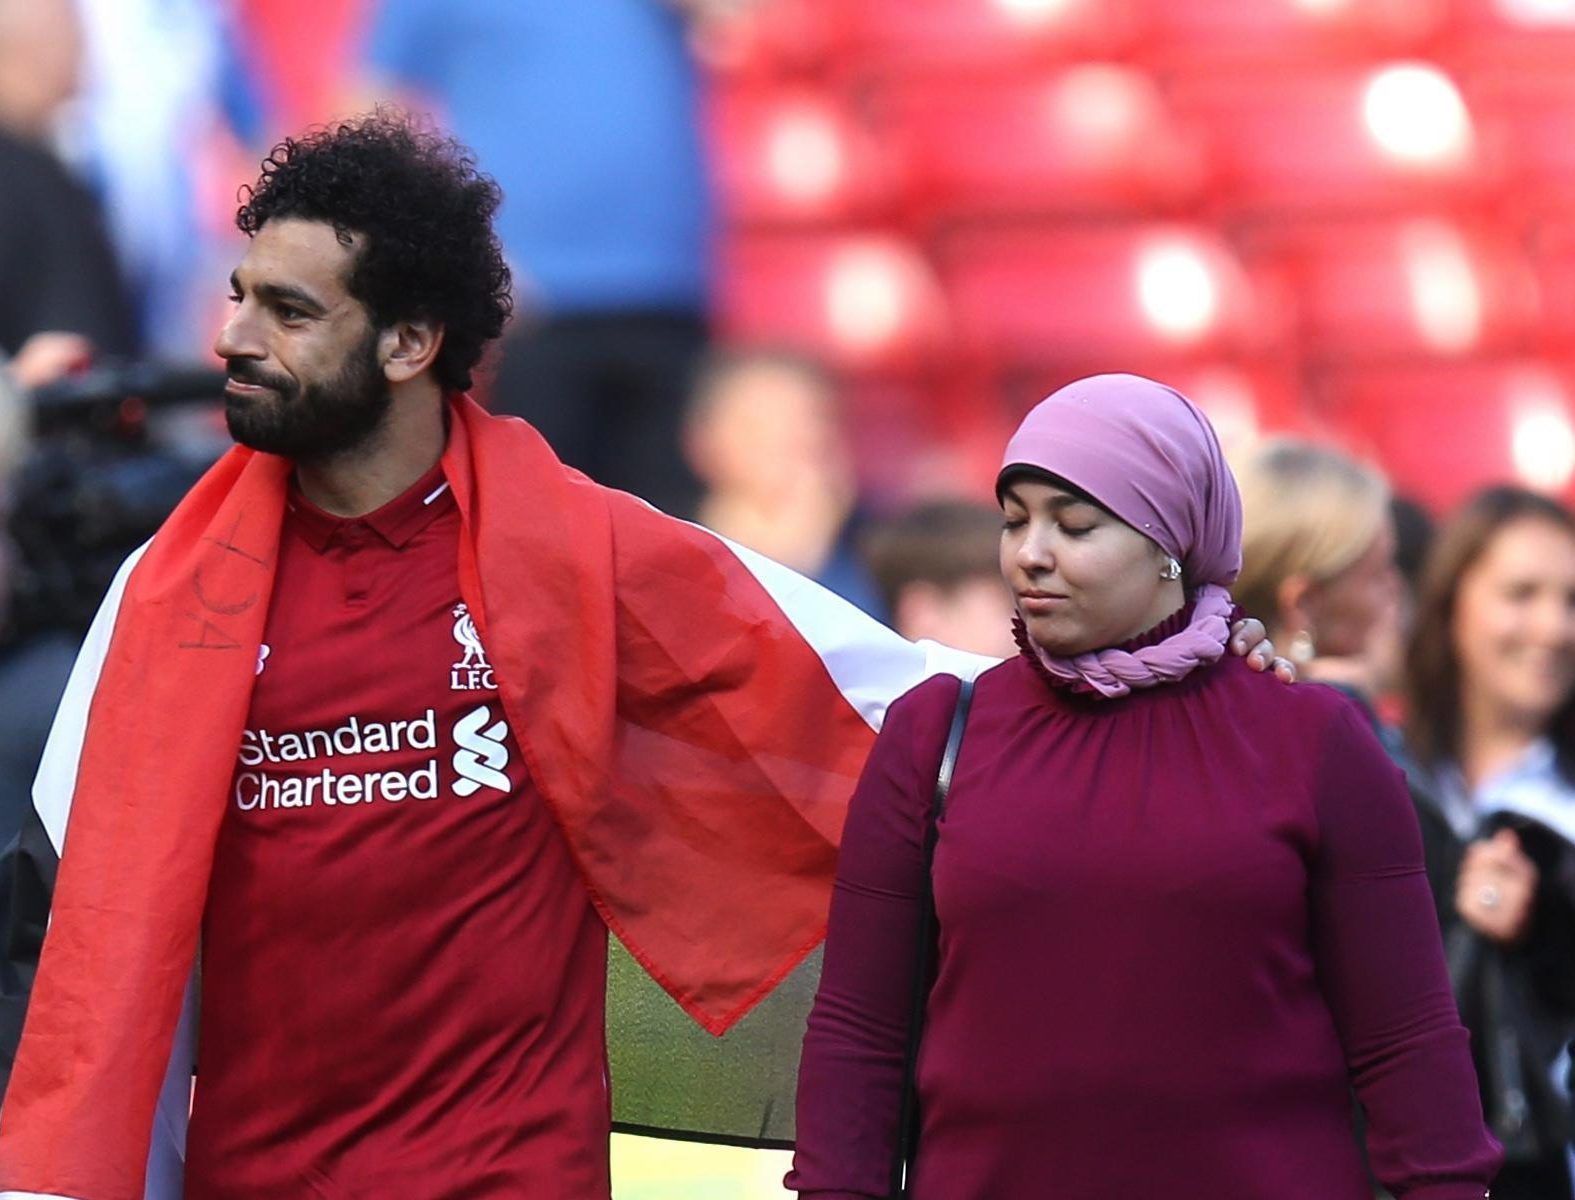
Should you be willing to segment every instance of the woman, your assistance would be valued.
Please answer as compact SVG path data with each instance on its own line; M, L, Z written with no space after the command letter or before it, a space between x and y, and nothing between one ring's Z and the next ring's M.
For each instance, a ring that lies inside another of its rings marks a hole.
M1554 1067L1575 1031L1575 742L1575 517L1551 499L1517 489L1496 487L1473 498L1440 535L1424 575L1408 663L1408 742L1421 767L1418 792L1429 869L1462 1017L1470 1031L1485 1113L1508 1159L1494 1196L1540 1200L1571 1196L1567 1151L1571 1128L1566 1071Z
M1351 688L1370 703L1398 683L1401 652L1401 578L1395 562L1396 540L1389 488L1380 474L1332 449L1290 439L1276 439L1263 444L1240 463L1237 473L1243 503L1243 567L1231 593L1246 611L1264 615L1271 636L1303 670L1306 678Z
M996 486L1005 514L1001 568L1017 599L1021 655L981 675L932 864L939 938L916 1073L921 1121L910 1193L919 1200L1104 1200L1160 1196L1239 1200L1368 1200L1368 1181L1350 1131L1350 1085L1368 1108L1370 1156L1379 1178L1408 1200L1482 1200L1499 1154L1483 1127L1466 1042L1449 992L1411 807L1400 778L1349 701L1326 687L1282 688L1222 654L1240 552L1240 499L1206 419L1176 391L1129 375L1076 382L1037 406L1012 439ZM800 1080L797 1154L788 1185L817 1200L863 1200L887 1195L900 1102L925 867L922 845L930 796L959 685L936 678L893 705L858 788L845 829L822 984L808 1028Z

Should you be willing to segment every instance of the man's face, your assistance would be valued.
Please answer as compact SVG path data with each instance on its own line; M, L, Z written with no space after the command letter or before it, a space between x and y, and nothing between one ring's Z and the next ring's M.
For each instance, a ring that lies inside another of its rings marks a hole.
M232 278L234 311L215 343L215 352L227 362L226 417L231 434L240 444L300 461L317 462L353 454L377 436L392 400L382 368L379 336L364 307L346 288L357 247L344 245L328 223L278 217L259 229Z

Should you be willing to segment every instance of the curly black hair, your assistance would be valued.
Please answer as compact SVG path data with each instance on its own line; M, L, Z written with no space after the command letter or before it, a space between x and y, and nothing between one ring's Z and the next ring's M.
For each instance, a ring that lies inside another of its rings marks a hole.
M348 281L348 291L367 308L375 327L382 328L401 320L430 320L444 327L444 340L433 367L435 380L446 390L466 390L486 345L500 335L512 310L511 275L491 223L503 196L495 181L478 170L473 154L459 142L396 110L383 109L321 128L275 146L263 163L260 181L242 189L236 225L250 237L273 218L297 218L331 223L341 241L349 245L353 233L364 239Z

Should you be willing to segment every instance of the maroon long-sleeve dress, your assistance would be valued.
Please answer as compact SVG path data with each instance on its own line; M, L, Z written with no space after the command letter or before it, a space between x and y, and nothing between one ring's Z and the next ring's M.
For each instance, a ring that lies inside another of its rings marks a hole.
M1378 1177L1404 1200L1481 1200L1500 1158L1483 1125L1467 1044L1451 995L1412 808L1400 777L1351 703L1322 685L1287 686L1230 656L1180 682L1105 701L1054 686L1027 657L1011 660L981 676L933 866L940 942L918 1071L922 1119L914 1194L920 1200L1368 1200L1370 1192L1351 1127L1350 1085L1367 1111L1369 1158ZM921 833L958 684L936 677L893 705L855 795L844 837L822 982L806 1038L799 1091L797 1156L787 1185L817 1200L884 1198L895 1137L923 867ZM1174 617L1137 645L1171 633Z

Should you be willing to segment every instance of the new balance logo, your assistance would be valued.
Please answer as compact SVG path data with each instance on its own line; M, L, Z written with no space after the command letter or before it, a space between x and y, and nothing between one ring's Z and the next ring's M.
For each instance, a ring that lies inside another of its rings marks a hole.
M454 727L454 739L459 748L453 757L453 767L459 777L454 786L455 793L462 797L472 796L484 786L505 792L511 789L511 782L501 769L508 764L509 752L504 740L508 732L506 722L501 719L494 721L489 706L481 705L461 718Z

